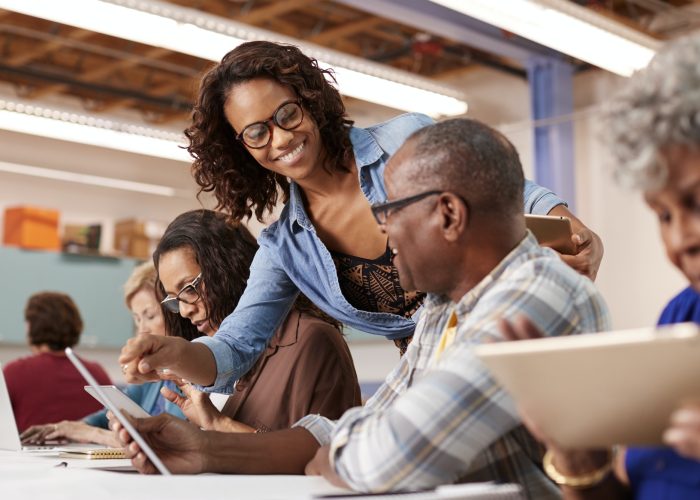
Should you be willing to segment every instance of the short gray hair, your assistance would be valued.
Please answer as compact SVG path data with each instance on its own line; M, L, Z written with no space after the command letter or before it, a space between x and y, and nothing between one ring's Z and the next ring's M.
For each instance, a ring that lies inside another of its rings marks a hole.
M700 34L695 34L668 43L653 59L648 67L634 74L621 92L610 101L606 108L606 121L609 128L605 138L616 161L615 176L625 186L644 189L658 186L665 181L668 172L660 151L667 147L676 145L692 147L700 146Z

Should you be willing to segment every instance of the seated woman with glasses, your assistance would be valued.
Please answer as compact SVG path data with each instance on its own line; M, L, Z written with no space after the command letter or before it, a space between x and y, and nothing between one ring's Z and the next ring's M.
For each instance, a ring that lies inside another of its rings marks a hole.
M159 369L174 369L176 374L213 392L229 385L252 366L301 292L327 314L353 328L391 339L403 354L415 329L414 315L421 306L424 294L401 288L393 259L402 250L390 246L372 214L371 205L387 201L383 172L389 158L413 132L433 122L426 115L406 114L368 128L353 127L331 73L293 46L261 41L240 44L203 77L194 111L192 125L186 130L190 154L194 157L193 174L202 191L213 192L220 208L237 221L254 216L261 221L281 201L285 204L278 221L262 232L246 291L214 337L201 338L188 345L174 345L170 339L143 336L126 344L119 362L128 365L127 375L131 381L156 380ZM562 257L573 267L594 279L604 252L599 238L570 213L563 202L548 190L527 181L524 194L524 212L566 216L572 218L577 255Z
M165 388L161 391L169 400L180 405L187 418L204 429L234 432L265 432L289 427L306 414L317 413L333 419L340 417L347 409L360 404L359 386L349 350L338 328L339 324L327 318L301 296L296 301L253 368L228 389L232 394L221 413L216 410L206 394L193 389L187 384L181 384L185 397ZM181 214L170 224L158 245L153 258L158 271L157 291L166 310L166 330L181 343L204 335L213 336L229 312L235 308L246 287L250 266L259 245L244 226L229 224L226 215L207 210L197 210Z
M163 315L155 294L156 270L150 261L136 267L124 285L124 297L127 307L131 312L137 333L165 336L165 329ZM54 423L33 426L25 430L21 435L21 439L24 444L40 444L46 441L59 440L101 444L109 446L120 446L109 428L105 410L103 409L89 415L81 420L61 420ZM181 418L185 418L179 407L161 396L160 390L163 385L173 384L171 381L159 381L138 385L129 385L126 389L127 395L149 413L154 416L165 412Z

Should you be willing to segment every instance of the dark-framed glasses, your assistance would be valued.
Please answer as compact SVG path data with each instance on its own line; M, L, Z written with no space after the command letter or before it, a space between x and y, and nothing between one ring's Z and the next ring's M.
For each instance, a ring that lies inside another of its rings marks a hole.
M247 125L235 138L240 141L248 147L254 149L259 149L268 145L272 136L272 123L284 130L289 131L298 127L302 122L304 117L302 107L299 101L289 101L280 105L269 119Z
M372 212L378 224L382 225L386 224L388 217L393 213L409 205L419 201L429 196L441 194L444 191L438 190L431 190L389 202L374 204L371 208Z
M188 304L195 304L201 297L198 288L202 281L202 277L201 273L189 283L183 286L176 296L167 296L161 302L165 309L172 313L179 314L179 301Z

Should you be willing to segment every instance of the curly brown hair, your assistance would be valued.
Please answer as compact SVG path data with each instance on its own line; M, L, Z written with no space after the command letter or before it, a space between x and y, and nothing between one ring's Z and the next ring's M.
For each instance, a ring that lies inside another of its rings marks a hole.
M241 44L229 53L203 77L192 115L192 125L184 131L189 143L187 149L194 159L192 173L202 192L213 192L217 200L217 208L229 213L234 222L254 215L261 222L266 211L271 211L277 203L280 190L285 204L289 198L289 184L286 178L261 167L241 142L235 139L236 133L225 117L224 106L233 87L256 78L268 78L292 89L299 98L306 115L311 116L319 130L325 155L324 168L346 171L352 158L352 146L349 139L349 130L353 122L348 119L339 91L329 83L336 80L330 70L320 68L316 60L305 55L296 46L263 41L254 41Z
M67 347L72 347L77 344L83 329L83 322L79 310L72 299L68 295L56 292L43 292L32 295L25 306L24 316L28 324L28 336L30 345L38 346L46 345L53 351L61 351Z

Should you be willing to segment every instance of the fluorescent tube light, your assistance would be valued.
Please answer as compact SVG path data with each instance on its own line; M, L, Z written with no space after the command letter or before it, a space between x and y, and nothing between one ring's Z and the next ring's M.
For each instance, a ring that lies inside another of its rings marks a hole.
M634 71L644 68L662 44L660 41L586 8L564 0L429 0L433 2L536 42L601 68L623 76L630 76Z
M310 55L317 58L321 66L333 68L337 73L339 90L342 94L401 110L422 112L435 117L466 114L467 105L463 94L452 88L413 74L254 27L173 4L151 0L70 0L66 1L46 0L0 0L1 8L89 30L218 62L224 54L246 40L268 40L294 44Z
M0 99L0 129L107 148L190 163L192 159L186 151L180 147L185 141L181 134L134 124L35 105L28 102L11 101Z
M166 186L136 182L119 179L91 175L20 164L5 162L0 162L0 172L16 174L84 184L89 185L149 194L170 197L176 197L191 198L191 193Z

